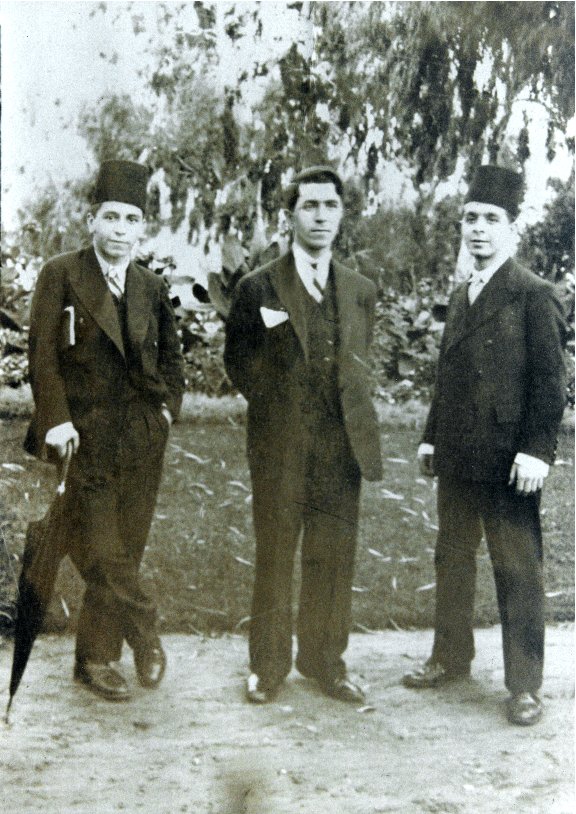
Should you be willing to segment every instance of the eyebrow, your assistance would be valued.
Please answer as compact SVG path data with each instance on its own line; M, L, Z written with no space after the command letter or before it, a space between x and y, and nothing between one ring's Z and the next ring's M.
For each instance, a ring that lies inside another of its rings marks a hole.
M325 198L327 199L322 198L318 199L312 198L303 198L300 202L300 204L308 204L331 203L340 203L341 199L337 196L333 198Z

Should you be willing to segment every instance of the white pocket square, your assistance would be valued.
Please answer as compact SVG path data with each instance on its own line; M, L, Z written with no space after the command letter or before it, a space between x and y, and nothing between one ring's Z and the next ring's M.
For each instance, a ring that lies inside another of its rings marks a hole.
M260 312L264 323L267 328L272 328L288 320L289 316L286 311L276 310L260 306Z

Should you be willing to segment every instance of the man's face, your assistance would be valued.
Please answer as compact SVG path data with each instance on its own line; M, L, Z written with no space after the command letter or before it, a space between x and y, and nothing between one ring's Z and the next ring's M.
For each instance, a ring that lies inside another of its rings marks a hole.
M88 228L92 235L95 248L103 258L113 265L130 257L132 250L141 238L144 231L144 217L141 209L133 205L120 202L103 202L95 214L88 214Z
M512 246L513 226L505 209L495 205L473 201L465 204L462 222L462 235L467 248L479 267L486 267L499 253Z
M299 185L299 195L291 217L294 241L306 251L313 256L331 246L337 234L343 215L342 201L336 190L335 185L331 182L320 183L304 183Z

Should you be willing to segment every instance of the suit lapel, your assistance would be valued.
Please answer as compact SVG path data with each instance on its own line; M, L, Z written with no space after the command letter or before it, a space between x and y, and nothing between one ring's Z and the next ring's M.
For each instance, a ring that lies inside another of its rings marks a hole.
M131 342L134 347L139 347L143 342L147 332L150 313L150 294L145 274L138 267L135 263L131 263L127 269L125 294L127 309L127 327Z
M118 314L93 248L89 248L82 254L80 264L70 273L70 282L76 294L95 321L115 345L124 358L125 354Z
M305 306L302 294L302 285L298 277L293 256L291 252L281 258L277 266L269 272L272 286L280 302L286 309L289 315L291 323L300 343L306 360L308 361L308 342Z
M348 353L354 351L351 346L354 326L363 323L362 315L354 313L359 309L356 288L350 284L350 279L345 270L338 262L332 260L332 268L334 276L339 333L339 353L341 361L346 359ZM356 322L362 318L362 322Z
M447 348L453 347L484 324L489 321L510 302L514 299L516 290L514 283L514 264L508 259L496 272L484 287L472 306L468 306L468 285L461 286L455 294L455 298L453 314L450 320L453 326L454 334L448 341Z
M463 284L456 289L454 293L451 307L449 310L445 329L446 333L446 348L448 349L460 342L466 332L467 326L467 317L469 308L468 299L468 288L467 284Z

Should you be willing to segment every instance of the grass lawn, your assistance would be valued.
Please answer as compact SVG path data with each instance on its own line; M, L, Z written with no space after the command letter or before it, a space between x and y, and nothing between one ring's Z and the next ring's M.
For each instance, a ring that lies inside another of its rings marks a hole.
M249 613L255 548L252 529L250 484L245 455L245 427L237 414L191 417L173 426L167 452L164 478L143 567L143 577L158 602L163 631L214 632L245 629ZM354 619L357 629L429 627L433 626L434 598L433 552L436 532L435 482L420 477L414 458L420 432L413 426L383 427L384 481L363 486L361 521L354 591ZM51 468L28 457L21 449L26 423L22 416L0 420L0 441L3 451L0 473L1 526L5 544L0 554L0 599L12 596L27 522L41 516L47 507L53 485ZM563 431L559 440L558 463L552 472L542 501L545 538L547 613L548 621L574 619L574 501L573 432ZM73 629L83 585L68 560L62 566L51 611L51 629ZM476 615L478 625L494 623L498 618L492 574L485 544L479 552Z

